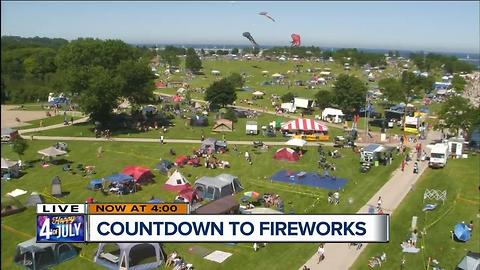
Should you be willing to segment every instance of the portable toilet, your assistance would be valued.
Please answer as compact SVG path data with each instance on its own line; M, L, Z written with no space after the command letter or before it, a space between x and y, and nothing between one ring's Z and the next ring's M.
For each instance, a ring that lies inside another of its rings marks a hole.
M466 143L464 139L462 138L452 138L448 140L448 148L450 155L451 156L455 158L462 158L463 150L463 145Z
M52 181L51 186L51 195L55 197L62 197L63 195L61 187L61 181L59 177L57 176L55 176Z

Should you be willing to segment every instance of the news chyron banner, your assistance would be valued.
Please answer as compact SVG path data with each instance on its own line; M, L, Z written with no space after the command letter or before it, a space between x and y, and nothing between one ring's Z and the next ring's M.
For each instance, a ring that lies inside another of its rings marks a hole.
M221 215L190 214L188 204L179 203L171 204L110 204L42 204L37 206L37 242L44 242L365 242L389 242L389 215L365 214L335 215L308 214L300 215L269 214Z

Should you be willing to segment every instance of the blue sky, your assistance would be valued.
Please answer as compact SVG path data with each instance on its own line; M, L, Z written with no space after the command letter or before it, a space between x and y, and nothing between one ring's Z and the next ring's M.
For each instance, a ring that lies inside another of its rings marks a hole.
M478 53L480 49L480 1L460 2L456 1L448 2L257 2L226 1L222 2L32 2L1 2L1 35L61 37L71 40L80 37L110 38L121 39L130 43L147 43L170 44L176 43L203 44L250 44L241 34L246 31L250 32L260 45L289 45L290 35L295 32L302 36L302 43L307 46L406 49L452 52L469 52ZM257 13L262 11L268 11L277 21L273 22Z

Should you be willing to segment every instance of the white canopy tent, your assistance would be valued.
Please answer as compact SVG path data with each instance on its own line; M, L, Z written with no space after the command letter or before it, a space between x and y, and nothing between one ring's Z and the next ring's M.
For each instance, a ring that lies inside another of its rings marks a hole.
M182 87L180 88L176 91L178 95L179 94L182 94L187 91L185 88Z
M265 95L265 93L260 91L256 91L252 93L252 95L257 96L261 96Z
M272 77L277 78L283 78L283 75L279 74L280 73L276 73L272 75Z
M291 139L285 143L285 145L290 146L301 147L305 146L307 142L305 140L297 138L292 138L294 139Z
M56 149L56 148L52 146L42 150L38 151L38 153L44 156L51 157L55 157L67 154L67 152L62 150Z
M2 158L1 159L1 169L9 169L17 165L19 163L16 161L12 161Z

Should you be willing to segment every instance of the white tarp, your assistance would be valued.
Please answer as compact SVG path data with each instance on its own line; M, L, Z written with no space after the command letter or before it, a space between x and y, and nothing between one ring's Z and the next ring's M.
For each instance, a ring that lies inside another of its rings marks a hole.
M219 263L221 263L223 262L233 254L231 253L226 252L215 250L217 251L215 251L204 257L204 259L205 259Z
M9 193L6 194L12 197L17 197L22 195L27 194L27 191L20 189L15 189L15 190Z

